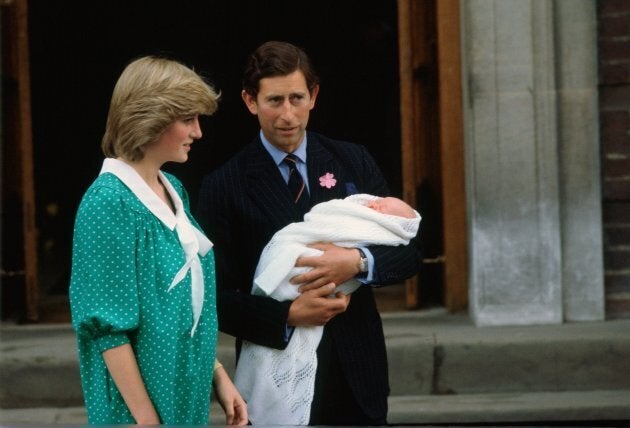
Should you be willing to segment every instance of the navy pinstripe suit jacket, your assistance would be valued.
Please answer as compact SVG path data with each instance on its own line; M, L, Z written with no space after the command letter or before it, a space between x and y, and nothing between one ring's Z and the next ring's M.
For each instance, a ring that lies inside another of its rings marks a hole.
M276 231L290 223L302 220L295 208L287 187L273 160L258 137L222 166L205 177L200 192L197 218L214 243L218 286L217 301L220 330L237 338L278 349L286 347L284 336L290 302L278 302L270 298L250 295L255 268L263 248ZM332 319L325 327L332 337L349 384L365 413L375 418L385 418L387 411L387 397L389 390L386 352L381 320L377 311L371 287L365 286L354 292L347 311ZM343 198L353 193L366 193L384 196L389 192L385 179L371 156L363 146L334 140L308 131L307 161L311 206L335 198ZM375 246L369 248L374 256L378 279L377 283L383 285L397 283L416 274L420 266L420 256L416 243L403 247ZM320 186L318 178L329 171L338 181L331 189Z

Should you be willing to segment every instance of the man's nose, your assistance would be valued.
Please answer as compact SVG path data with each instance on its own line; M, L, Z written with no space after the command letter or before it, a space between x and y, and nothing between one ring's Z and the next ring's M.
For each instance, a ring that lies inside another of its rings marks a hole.
M295 108L292 104L288 98L287 100L285 100L281 107L281 117L285 120L289 121L293 118L294 114L294 110Z

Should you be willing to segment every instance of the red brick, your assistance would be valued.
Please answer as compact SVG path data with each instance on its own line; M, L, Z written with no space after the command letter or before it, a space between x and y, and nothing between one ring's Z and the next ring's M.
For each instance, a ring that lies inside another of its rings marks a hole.
M605 305L606 319L621 319L630 318L630 298L624 298L622 299L607 299Z
M624 292L630 292L630 275L614 274L609 271L605 273L605 277L604 278L605 282L605 286L607 293Z
M603 123L614 128L618 130L626 130L630 129L630 112L627 108L626 110L603 111L600 115Z
M602 176L609 178L619 178L625 176L630 176L630 158L620 159L614 159L604 158L602 165Z
M630 85L623 85L621 86L606 86L600 87L599 98L600 111L625 111L627 112L630 107Z
M615 201L617 202L630 201L630 180L625 181L604 181L603 186L603 197L605 201Z
M600 65L599 70L599 85L614 85L626 83L630 83L630 64L607 64L605 65Z
M604 231L603 235L604 241L604 247L605 249L613 247L624 246L630 246L630 225L626 227L604 227Z
M629 202L603 203L602 208L603 220L604 224L611 224L630 223L630 200Z
M627 128L621 129L617 129L612 126L602 123L600 126L600 138L604 141L611 141L613 147L615 146L624 147L628 145L628 133L630 132Z
M599 0L596 2L597 6L597 12L598 16L602 17L611 15L626 14L630 13L630 2L627 0Z
M613 16L609 15L601 16L598 22L598 37L601 41L603 39L625 37L630 36L630 14L625 14L621 15L617 15Z
M612 63L621 62L628 63L625 65L630 65L630 36L625 40L599 40L598 45L599 58L600 64L604 65Z
M600 123L600 137L602 141L611 141L612 146L626 147L628 143L628 138L630 131L626 128L622 129L618 129L604 123Z
M630 156L630 135L627 133L624 134L620 133L616 135L608 133L601 132L600 136L602 145L602 152L604 156L609 155L621 155ZM607 135L607 138L604 138L603 135Z
M613 250L609 251L604 251L604 262L607 271L612 270L626 270L630 269L630 251L618 250ZM630 276L630 273L627 274Z

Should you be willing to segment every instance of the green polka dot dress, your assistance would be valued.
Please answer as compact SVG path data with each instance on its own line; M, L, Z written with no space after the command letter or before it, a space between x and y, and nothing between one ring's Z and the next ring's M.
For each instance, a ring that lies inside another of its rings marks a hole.
M119 174L102 173L93 183L83 197L75 219L70 297L73 325L77 334L81 378L89 424L131 424L135 422L107 369L101 354L105 350L128 343L133 347L145 386L163 424L208 424L209 403L217 336L216 291L213 250L199 256L203 278L203 304L197 327L191 337L194 320L192 305L192 270L188 271L183 279L168 292L174 277L187 261L176 227L165 223L164 211L141 189L131 190L128 182L141 179L128 174L124 183ZM190 214L187 195L181 183L173 176L162 172L162 177L168 180L170 189L176 191L191 224L198 230L198 225ZM112 159L105 159L118 168L125 168Z

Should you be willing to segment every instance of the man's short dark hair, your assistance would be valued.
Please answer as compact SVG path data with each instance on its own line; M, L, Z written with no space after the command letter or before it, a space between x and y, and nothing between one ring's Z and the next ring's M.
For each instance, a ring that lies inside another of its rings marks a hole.
M258 93L260 80L264 78L288 75L298 70L302 72L305 78L309 92L312 93L313 88L319 84L319 78L316 73L308 56L302 49L288 42L276 41L268 41L259 46L250 56L246 65L242 83L244 91L252 96L256 97Z

